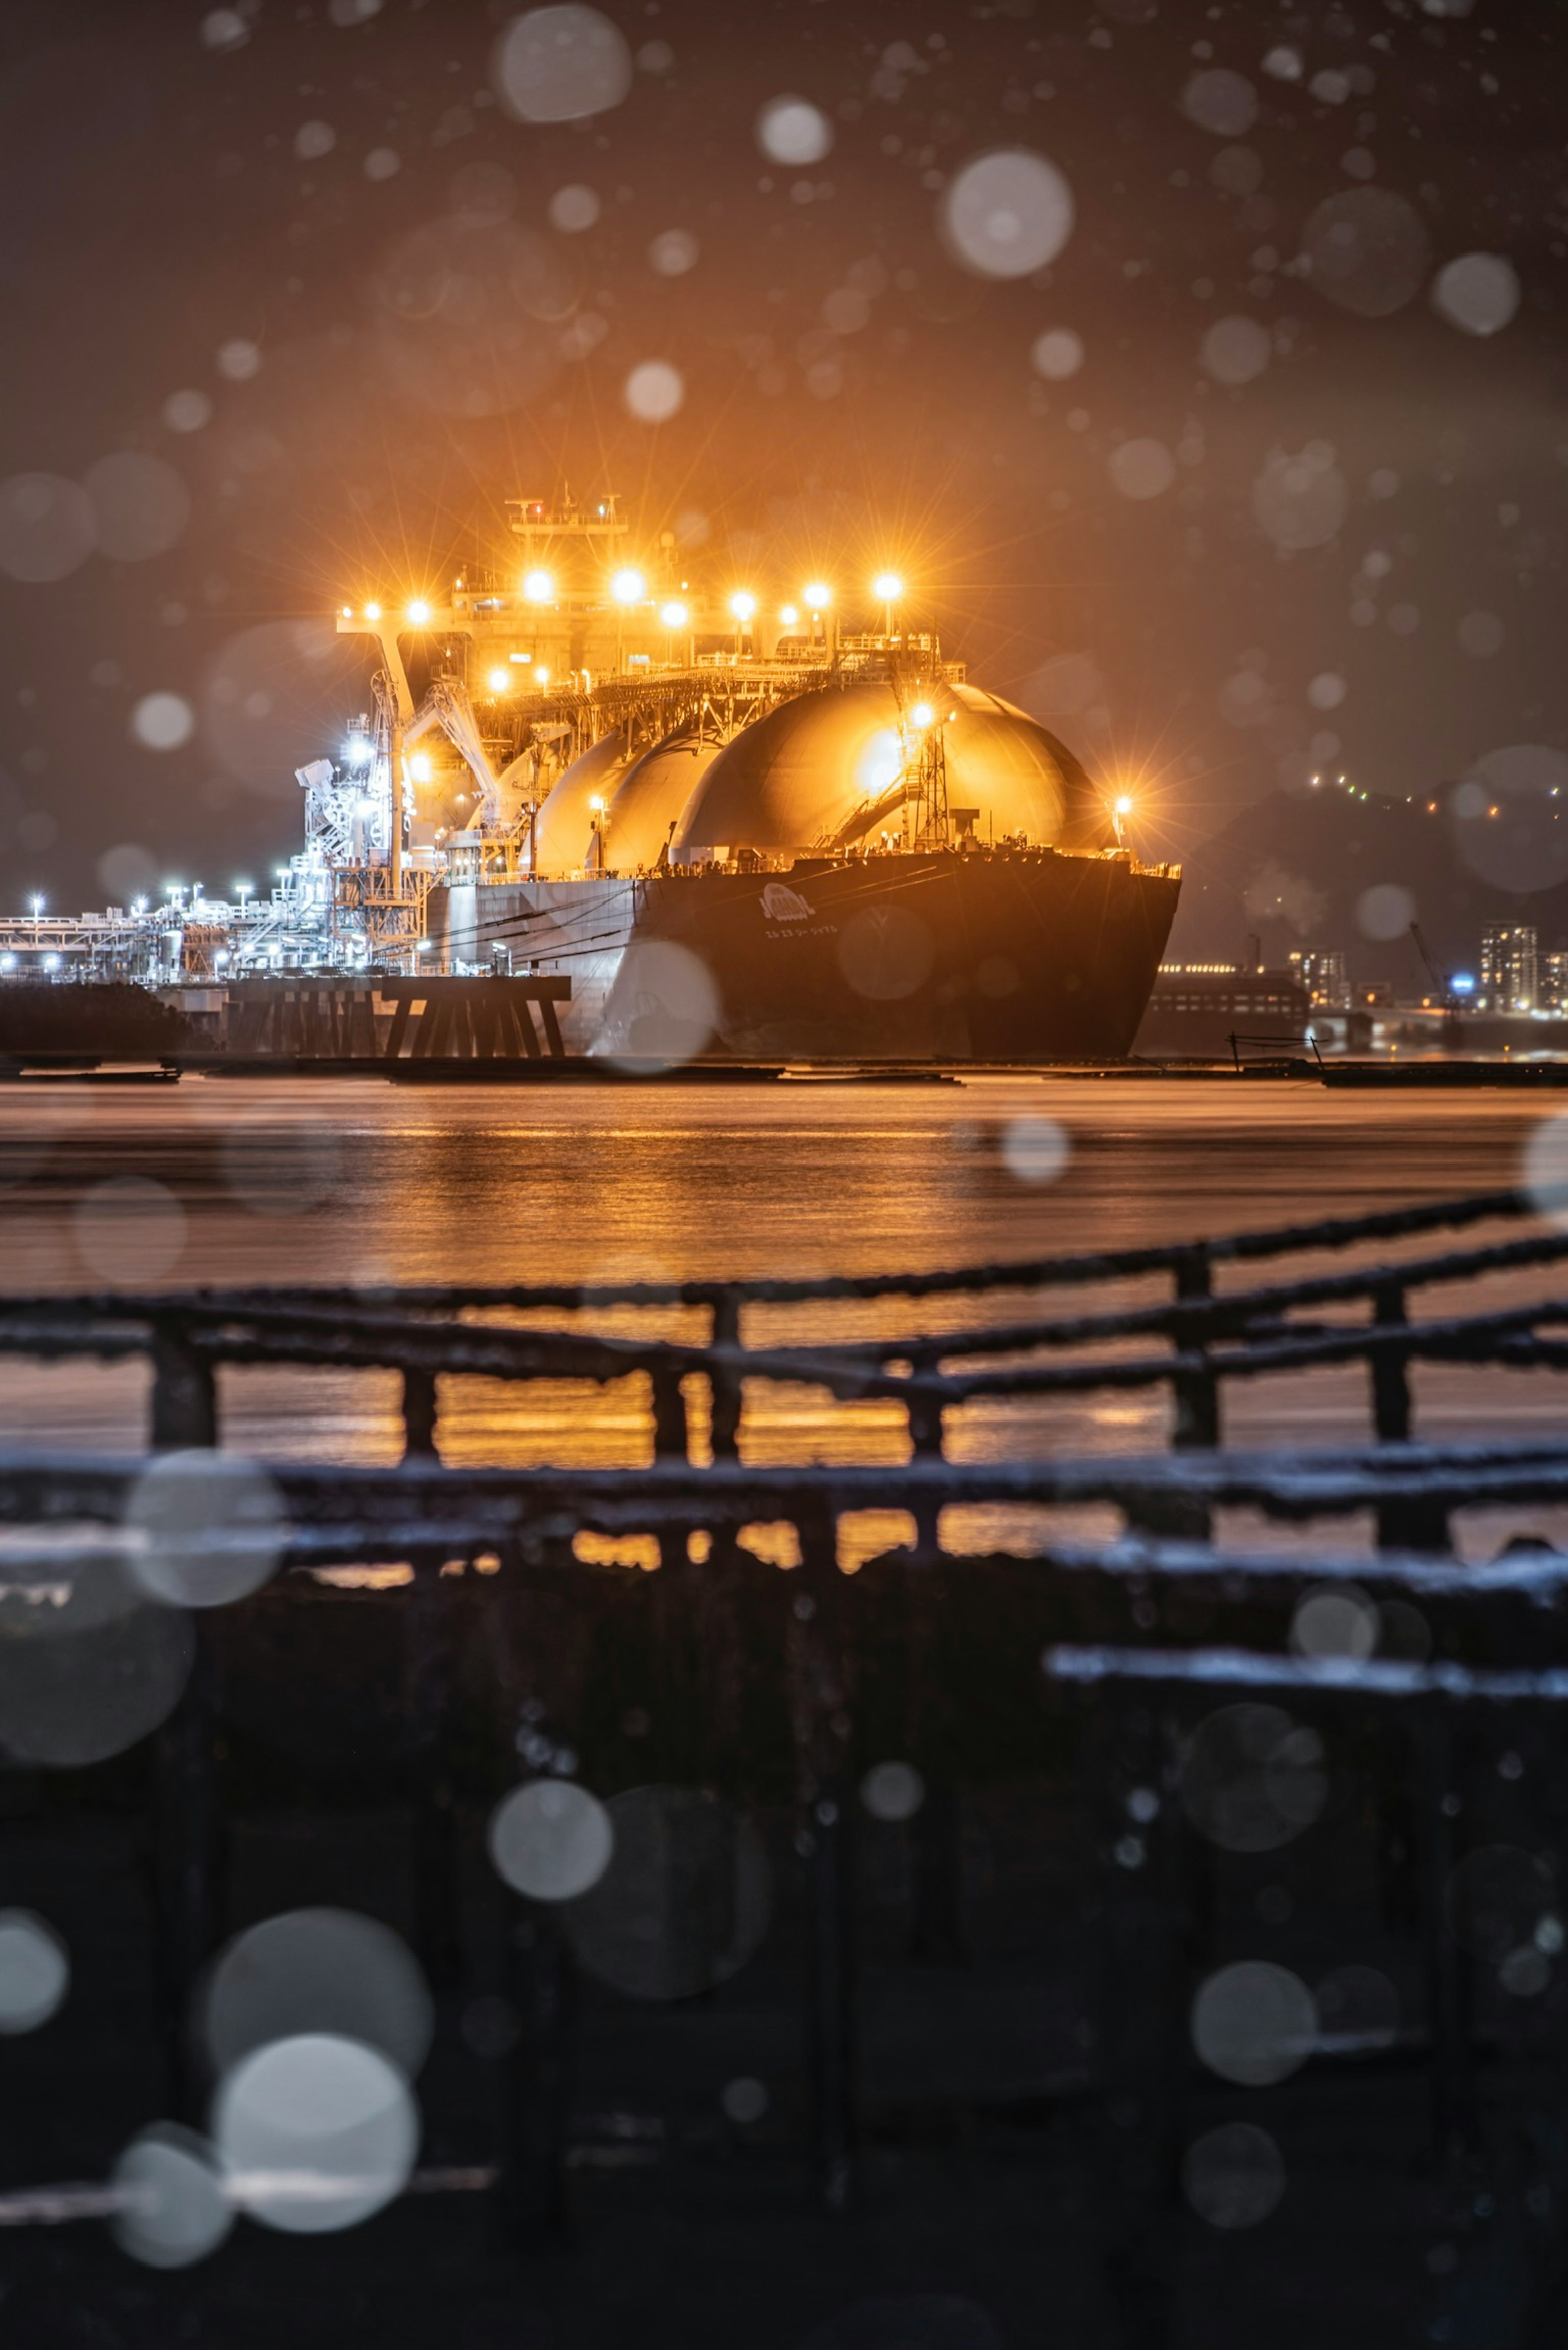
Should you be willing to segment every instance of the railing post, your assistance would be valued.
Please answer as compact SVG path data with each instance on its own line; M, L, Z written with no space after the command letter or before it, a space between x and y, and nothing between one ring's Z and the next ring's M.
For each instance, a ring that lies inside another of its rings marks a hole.
M175 2119L200 2122L206 2087L194 2052L192 2004L199 1980L215 1945L223 1824L213 1741L213 1669L208 1627L199 1614L192 1619L193 1654L191 1673L180 1702L157 1736L153 1755L157 1972L161 2005L170 2111Z
M151 1355L152 1372L151 1415L151 1445L153 1451L213 1448L218 1440L215 1384L213 1366L192 1347L183 1320L177 1315L160 1315L153 1320Z
M796 1761L798 1811L797 1847L805 1864L807 1912L808 2034L812 2115L819 2192L827 2212L842 2216L850 2205L856 2126L856 1986L853 1926L853 1801L846 1767L850 1731L834 1515L827 1508L799 1520L803 1558L790 1619L790 1702Z
M1370 1367L1375 1433L1379 1443L1407 1443L1410 1440L1412 1414L1407 1351L1399 1346L1379 1346L1371 1351ZM1447 1508L1442 1503L1418 1499L1396 1499L1378 1503L1376 1513L1377 1544L1383 1550L1447 1551L1450 1546ZM1404 1285L1391 1282L1375 1292L1373 1328L1377 1334L1403 1328L1408 1324Z
M1205 1358L1203 1367L1174 1370L1171 1382L1174 1405L1172 1448L1175 1451L1216 1450L1220 1440L1219 1376L1207 1363L1207 1349L1200 1340L1194 1346L1179 1324L1172 1331L1173 1348L1179 1354L1194 1352ZM1144 1503L1128 1513L1128 1523L1147 1533L1206 1541L1212 1536L1212 1512L1207 1501L1174 1496L1169 1499ZM1182 1252L1174 1265L1177 1303L1206 1299L1212 1295L1212 1267L1207 1250L1199 1246Z
M908 1406L908 1420L915 1461L942 1461L944 1457L943 1408L940 1398L918 1394L911 1396ZM920 1493L916 1496L913 1512L917 1531L916 1555L924 1561L933 1559L940 1552L939 1532L941 1503L940 1495Z
M711 1445L714 1461L732 1461L738 1458L738 1439L742 1409L742 1382L738 1370L715 1363L709 1371L711 1399ZM715 1348L738 1348L741 1341L740 1318L742 1299L734 1289L724 1289L714 1298L711 1309L711 1345Z
M680 1372L672 1365L659 1361L650 1371L655 1461L690 1461L688 1421Z
M403 1373L402 1413L405 1430L405 1459L439 1458L436 1437L438 1413L437 1374L431 1369L408 1367Z

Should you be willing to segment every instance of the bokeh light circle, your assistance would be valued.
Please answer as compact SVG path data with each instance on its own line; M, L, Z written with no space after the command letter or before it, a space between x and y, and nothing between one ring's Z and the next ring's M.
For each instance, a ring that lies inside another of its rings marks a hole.
M791 169L805 169L825 159L833 145L833 126L825 113L809 100L792 95L782 95L768 101L758 114L755 128L758 144L771 160Z
M900 1823L916 1816L925 1802L926 1791L923 1776L913 1764L891 1759L873 1766L861 1780L860 1795L864 1807L874 1818L889 1823Z
M1035 371L1048 381L1066 380L1080 370L1085 359L1085 346L1080 336L1070 328L1053 328L1036 338L1031 348L1031 359Z
M1282 2081L1301 2068L1314 2050L1319 2035L1318 2015L1311 1990L1293 1970L1266 1960L1241 1960L1219 1969L1203 1981L1193 2002L1189 2023L1194 2047L1201 2062L1219 2076L1240 2085L1264 2086Z
M431 2002L421 1970L400 1938L378 1919L333 1906L284 1911L248 1929L231 1940L209 1975L200 2010L202 2037L217 2074L229 2073L259 2048L307 2033L356 2041L378 2051L406 2080L414 2078L425 2060L433 2027Z
M1381 882L1361 891L1356 903L1356 925L1364 937L1385 942L1406 935L1416 917L1416 901L1411 892L1401 884Z
M158 1284L176 1268L186 1246L187 1221L182 1206L165 1184L147 1176L121 1175L96 1183L79 1201L72 1215L72 1232L78 1254L94 1277L126 1290Z
M1425 279L1430 258L1430 243L1422 217L1408 200L1385 188L1363 186L1331 196L1314 209L1304 224L1302 244L1307 282L1328 300L1358 316L1376 318L1390 316L1414 299Z
M147 1592L172 1605L198 1608L223 1606L247 1596L269 1581L287 1544L289 1529L283 1498L272 1478L257 1464L238 1455L192 1448L160 1454L137 1479L126 1503L125 1523L133 1545L129 1555L130 1569Z
M573 4L535 8L514 19L502 34L493 53L493 78L504 103L516 119L529 122L553 122L594 117L620 104L631 87L633 70L630 51L618 27L597 8Z
M663 360L647 360L631 369L623 385L623 399L628 412L645 423L661 423L677 414L684 401L684 382L681 373L672 363Z
M631 1998L672 2002L710 1991L744 1967L765 1936L772 1908L772 1877L757 1832L737 1809L706 1791L657 1783L618 1794L607 1804L614 1834L613 1858L594 1887L561 1911L568 1940L580 1964L598 1981Z
M1150 437L1138 437L1122 442L1112 452L1107 464L1113 484L1123 496L1135 501L1146 501L1161 495L1175 479L1175 462L1165 444Z
M1002 1131L1002 1156L1007 1170L1018 1180L1033 1186L1056 1181L1070 1163L1072 1145L1068 1130L1054 1118L1036 1113L1009 1119Z
M47 2022L61 2007L68 1991L71 1970L68 1952L63 1939L45 1920L25 1908L0 1909L0 2034L14 2036L30 2033Z
M1246 77L1227 68L1210 68L1192 76L1183 89L1180 110L1198 127L1218 137L1239 139L1253 125L1259 110L1256 88Z
M1517 314L1521 296L1518 273L1505 257L1474 251L1450 261L1437 274L1432 289L1433 307L1451 324L1477 338L1489 338L1507 327Z
M1259 2225L1277 2209L1286 2188L1286 2170L1276 2142L1265 2130L1249 2123L1233 2123L1206 2132L1187 2149L1181 2167L1182 2189L1192 2210L1216 2230L1229 2231Z
M96 520L90 497L78 484L54 474L36 472L13 475L0 483L0 573L23 583L47 583L64 577L78 567L92 551L96 541Z
M1268 1852L1285 1846L1319 1817L1328 1796L1321 1742L1315 1731L1295 1723L1282 1708L1245 1703L1218 1709L1199 1724L1183 1756L1180 1784L1183 1806L1195 1825L1220 1847L1236 1852Z
M1075 222L1073 192L1064 174L1046 158L1024 150L1001 150L974 158L956 173L944 193L940 215L945 239L956 260L981 276L1006 279L1026 276L1052 262L1066 245Z
M1483 879L1515 895L1530 895L1568 881L1568 753L1542 743L1516 743L1488 752L1477 761L1449 801L1455 844L1465 864Z
M187 2267L210 2255L224 2241L234 2224L234 2211L213 2153L197 2134L173 2123L159 2123L141 2132L121 2153L109 2183L127 2200L113 2220L112 2231L121 2249L146 2266L168 2270Z
M492 1813L487 1830L487 1846L496 1871L514 1889L533 1899L552 1903L577 1898L597 1884L611 1862L616 1840L608 1812L589 1791L567 1780L537 1780L512 1791Z
M1213 322L1205 333L1200 348L1201 363L1206 372L1216 380L1231 385L1241 385L1253 380L1267 369L1272 346L1268 329L1257 320L1241 315L1231 315Z
M403 2077L383 2054L355 2039L306 2033L258 2048L225 2078L216 2098L213 2134L234 2198L253 2218L287 2233L320 2233L346 2229L380 2210L402 2190L412 2170L419 2142L418 2115Z

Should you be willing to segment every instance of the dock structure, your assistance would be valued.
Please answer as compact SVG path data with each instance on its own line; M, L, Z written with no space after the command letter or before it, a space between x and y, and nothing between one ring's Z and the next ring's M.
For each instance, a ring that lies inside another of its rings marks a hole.
M356 1061L563 1059L565 1053L556 1007L570 999L571 981L567 977L533 974L514 976L348 979L327 977L234 983L227 992L226 1054L237 1060L290 1059Z

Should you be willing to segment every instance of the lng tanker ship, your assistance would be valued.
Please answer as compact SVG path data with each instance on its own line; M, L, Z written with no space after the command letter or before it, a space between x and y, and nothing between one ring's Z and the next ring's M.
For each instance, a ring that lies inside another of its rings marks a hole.
M1010 1061L1125 1055L1150 993L1178 899L1179 870L1140 863L1122 839L1125 813L1064 744L1022 711L975 685L930 636L894 626L901 583L879 579L880 631L844 634L826 582L777 606L745 587L712 598L682 577L670 538L628 560L628 525L611 498L587 508L524 500L512 508L513 563L459 576L446 598L342 607L337 628L377 642L374 702L338 757L305 767L308 866L329 879L334 961L423 972L533 972L570 980L560 1022L567 1052L668 1060L707 1055L792 1059Z

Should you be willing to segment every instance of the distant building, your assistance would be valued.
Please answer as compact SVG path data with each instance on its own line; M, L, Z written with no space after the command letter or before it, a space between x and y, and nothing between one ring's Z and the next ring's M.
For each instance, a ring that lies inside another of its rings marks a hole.
M1489 924L1483 927L1477 1001L1478 1008L1494 1012L1534 1009L1540 1000L1540 963L1537 929L1532 924Z
M1279 1055L1305 1050L1304 1033L1310 1017L1306 991L1296 972L1225 963L1162 964L1133 1048L1135 1055L1201 1058L1229 1057L1233 1039L1243 1048L1271 1046Z
M1289 961L1292 974L1305 991L1313 1008L1336 1011L1347 1009L1352 1000L1345 952L1338 951L1303 950L1291 951Z
M1540 957L1540 1001L1543 1007L1561 1010L1568 1007L1568 952L1553 951Z

